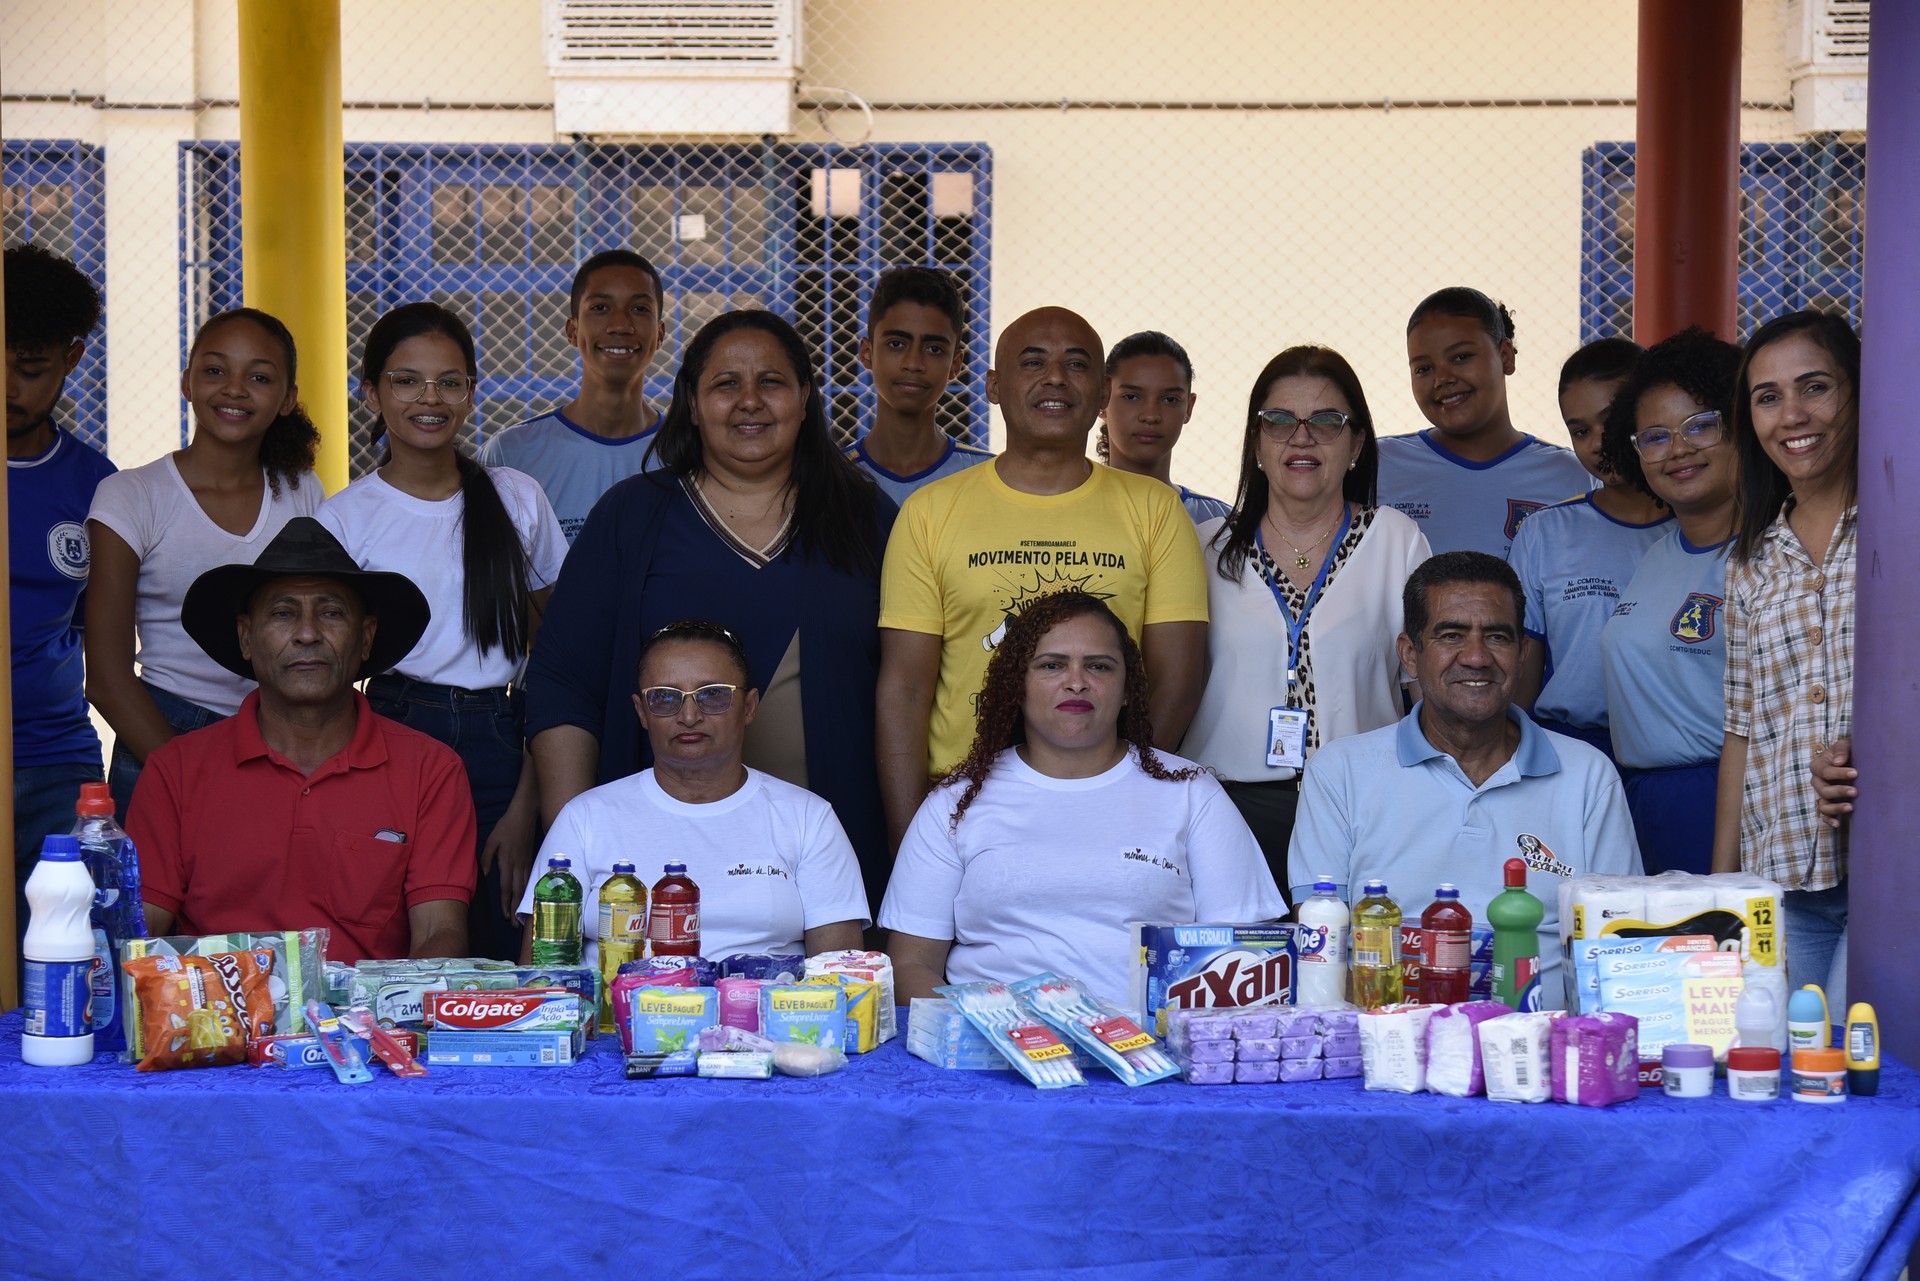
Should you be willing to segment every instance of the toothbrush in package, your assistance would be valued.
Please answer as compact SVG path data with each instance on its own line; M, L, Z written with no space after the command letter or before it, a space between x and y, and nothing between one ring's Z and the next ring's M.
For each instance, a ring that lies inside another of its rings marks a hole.
M936 987L936 993L948 999L1025 1078L1038 1088L1057 1088L1085 1084L1084 1078L1074 1061L1072 1048L1060 1040L1051 1028L1025 1007L1005 984L994 982L974 982Z
M1109 1003L1099 1000L1077 979L1045 972L1010 985L1012 992L1029 1006L1047 1023L1084 1049L1126 1085L1139 1086L1178 1075L1179 1066L1129 1015Z
M371 1075L357 1047L350 1038L345 1027L326 1003L311 999L305 1003L304 1011L329 1065L340 1082L354 1084L370 1081Z

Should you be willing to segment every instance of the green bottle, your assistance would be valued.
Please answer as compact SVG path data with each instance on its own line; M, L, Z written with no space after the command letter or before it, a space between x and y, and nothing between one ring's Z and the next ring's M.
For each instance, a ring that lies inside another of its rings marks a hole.
M532 959L537 966L578 966L582 953L582 916L583 891L579 880L571 874L571 858L561 855L548 858L548 869L535 884Z
M1541 995L1538 989L1539 959L1538 928L1544 916L1544 905L1526 889L1527 865L1517 857L1507 860L1504 866L1505 889L1488 904L1487 917L1494 931L1492 971L1492 999L1517 1010L1540 1009Z

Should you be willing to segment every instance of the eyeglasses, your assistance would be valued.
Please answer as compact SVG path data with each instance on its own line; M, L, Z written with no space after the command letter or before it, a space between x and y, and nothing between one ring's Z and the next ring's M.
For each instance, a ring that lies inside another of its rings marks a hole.
M1725 439L1726 429L1721 411L1709 410L1691 416L1682 421L1677 430L1661 426L1648 428L1632 435L1630 440L1639 456L1648 461L1657 461L1665 458L1671 453L1676 437L1683 438L1693 449L1702 450L1718 445Z
M1302 422L1307 426L1309 437L1315 444L1331 444L1340 439L1352 421L1351 415L1331 410L1318 411L1302 419L1283 409L1262 409L1256 415L1266 438L1277 444L1285 444L1292 440Z
M436 388L441 402L445 404L461 404L468 400L475 380L471 377L450 375L435 379L428 379L412 373L389 373L385 375L395 399L403 403L417 403L423 398L428 387Z
M738 686L733 684L713 683L691 691L669 686L646 687L640 691L644 707L648 714L658 718L667 718L679 715L687 699L691 698L702 715L722 715L731 709Z

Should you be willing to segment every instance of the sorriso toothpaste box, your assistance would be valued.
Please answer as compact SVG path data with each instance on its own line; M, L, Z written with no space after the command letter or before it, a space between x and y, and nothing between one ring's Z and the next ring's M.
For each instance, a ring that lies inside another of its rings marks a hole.
M1293 1003L1295 996L1297 948L1295 925L1283 923L1179 923L1135 922L1130 924L1139 942L1132 996L1144 1023L1164 1037L1167 1009L1218 1008Z
M425 1060L429 1065L526 1067L567 1066L579 1059L584 1047L584 1026L570 1031L461 1031L435 1030L429 1036Z

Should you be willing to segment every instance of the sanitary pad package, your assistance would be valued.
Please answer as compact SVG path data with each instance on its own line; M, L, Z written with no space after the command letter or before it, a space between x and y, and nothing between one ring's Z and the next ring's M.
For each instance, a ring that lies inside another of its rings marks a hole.
M1550 1057L1553 1097L1560 1102L1591 1106L1604 1106L1633 1099L1639 1092L1637 1021L1631 1015L1604 1013L1559 1018L1552 1023Z
M1189 924L1130 922L1139 944L1130 997L1148 1031L1165 1036L1168 1010L1262 1006L1293 1003L1295 992L1296 926L1289 924Z
M1410 1093L1422 1092L1426 1087L1427 1059L1427 1026L1434 1014L1445 1007L1437 1005L1403 1003L1360 1012L1358 1020L1366 1089Z
M897 1036L896 995L891 958L886 953L853 950L815 954L805 960L804 978L832 974L843 975L848 978L871 981L880 985L874 1010L874 1037L877 1043L884 1043Z
M1487 1096L1492 1100L1530 1103L1545 1102L1552 1097L1552 1080L1549 1062L1552 1022L1565 1015L1559 1012L1519 1012L1488 1019L1477 1025Z
M702 1030L719 1025L718 992L712 987L643 986L633 989L630 1002L628 1046L630 1054L667 1054L693 1049Z
M1494 1001L1471 1001L1436 1010L1427 1024L1427 1090L1460 1098L1484 1093L1485 1081L1477 1032L1478 1025L1489 1019L1513 1013L1512 1008Z
M842 1048L847 1038L847 992L835 983L805 985L775 985L762 989L760 995L760 1033L773 1042L795 1042L823 1047Z

